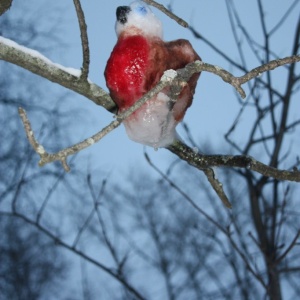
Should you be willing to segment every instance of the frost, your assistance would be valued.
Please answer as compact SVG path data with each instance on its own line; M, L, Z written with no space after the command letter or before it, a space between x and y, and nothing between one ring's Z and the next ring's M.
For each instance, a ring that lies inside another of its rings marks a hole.
M65 67L61 65L56 63L53 63L51 64L62 70L72 75L72 76L79 77L81 76L81 70L69 67Z
M224 70L222 68L218 66L214 66L217 72L218 71Z
M41 145L39 145L36 150L38 154L42 155L43 154L46 152L43 146Z
M87 142L89 145L93 145L95 143L94 139L90 138L89 139L88 137Z
M0 36L0 43L7 45L7 46L23 52L24 53L31 56L33 58L35 58L41 60L46 64L49 66L52 66L59 69L64 71L75 77L80 77L81 73L81 70L76 69L68 67L65 67L57 63L52 62L52 61L37 51L18 44L15 42L9 39Z
M162 101L166 103L169 101L170 101L170 97L164 93L163 92L159 92L157 95L157 98L161 101Z
M175 70L170 69L170 70L165 71L161 79L163 81L170 81L174 79L175 77L176 79L177 73Z
M196 65L198 65L199 66L204 64L204 62L199 60L197 60L195 61Z
M192 149L195 154L198 154L199 153L199 149L197 147L193 147Z
M176 120L174 119L173 112L169 110L168 103L170 99L167 95L161 92L159 94L151 99L147 102L132 115L127 118L123 123L125 126L126 131L129 138L136 142L153 147L155 149L168 146L174 141L176 134L175 128L177 124Z

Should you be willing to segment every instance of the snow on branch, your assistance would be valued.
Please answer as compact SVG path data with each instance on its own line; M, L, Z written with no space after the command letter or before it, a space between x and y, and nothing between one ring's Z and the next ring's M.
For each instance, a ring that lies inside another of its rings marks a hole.
M78 93L84 96L108 110L112 110L115 106L115 105L107 92L95 84L81 77L81 71L73 68L68 68L56 63L54 63L49 59L37 51L20 45L9 39L0 36L0 59L19 66L38 75Z
M143 1L152 6L158 9L169 17L177 22L177 23L185 28L188 28L189 26L189 24L185 21L173 13L171 11L161 4L156 2L157 1L151 0L143 0Z
M17 44L13 41L0 36L0 59L4 60L19 66L51 81L59 84L80 94L109 110L113 109L115 105L107 92L95 84L81 77L81 71L71 68L67 68L61 65L54 63L37 51L31 49ZM183 74L179 74L184 81L195 73L204 71L212 73L220 77L226 82L230 84L235 88L243 99L246 95L241 86L255 77L259 76L264 72L269 71L286 64L296 63L300 61L300 55L295 55L281 59L276 59L254 69L240 77L236 77L229 72L217 66L199 61L190 64L180 71ZM87 63L84 62L85 68L87 68ZM89 58L85 54L84 58Z

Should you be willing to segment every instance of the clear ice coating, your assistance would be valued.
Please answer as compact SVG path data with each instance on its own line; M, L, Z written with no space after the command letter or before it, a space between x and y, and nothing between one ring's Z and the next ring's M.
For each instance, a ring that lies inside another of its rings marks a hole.
M130 116L123 122L125 126L129 138L136 142L140 143L156 148L165 147L169 145L174 141L176 134L175 128L177 124L176 120L174 119L172 111L169 110L168 103L170 99L167 95L161 92L157 96L148 101L139 109Z

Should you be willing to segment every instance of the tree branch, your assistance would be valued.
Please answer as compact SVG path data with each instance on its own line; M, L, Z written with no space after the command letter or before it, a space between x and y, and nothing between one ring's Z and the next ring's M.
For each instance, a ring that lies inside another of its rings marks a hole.
M293 248L295 246L298 239L300 235L300 230L298 230L298 231L294 238L290 244L284 252L277 258L276 262L278 263L282 261L288 254Z
M115 105L107 93L102 89L96 85L86 80L81 80L81 71L70 68L67 68L53 62L38 52L28 48L21 46L14 42L6 38L0 37L0 59L7 61L24 68L51 81L59 84L80 94L85 96L99 105L103 106L105 109L110 110L114 109ZM232 85L244 99L246 95L241 85L256 77L261 75L264 72L272 70L280 66L287 64L295 63L300 61L300 55L295 55L281 59L276 59L254 69L240 77L235 77L229 72L217 66L199 61L189 64L184 69L178 70L179 79L186 81L195 73L204 71L212 73L222 78L226 82Z
M86 81L88 77L90 60L89 42L88 41L87 26L85 20L84 13L81 6L80 0L73 0L76 11L80 29L83 57L83 62L81 70L82 70L81 77L82 80Z
M268 166L254 159L253 157L245 155L238 155L234 156L230 155L203 155L195 152L194 150L183 143L177 139L172 145L168 146L168 149L182 159L186 161L191 165L200 170L211 167L236 167L254 171L266 177L270 177L274 178L278 180L286 180L291 181L300 182L300 172L296 170L291 171L281 170Z
M155 7L161 11L169 17L174 20L180 25L186 28L189 27L188 23L179 17L174 14L169 10L161 4L157 3L156 1L150 0L143 0L143 1L152 6Z
M67 88L82 95L91 100L96 104L102 106L109 111L115 109L115 104L107 93L101 88L88 80L82 80L80 71L72 68L67 68L53 62L38 52L20 45L10 40L0 36L0 59L17 65L31 72Z
M220 199L224 205L228 208L232 208L232 205L229 200L225 192L224 193L223 185L217 178L213 169L211 168L205 168L201 170L203 171L212 187L217 194Z
M122 122L125 119L136 110L143 105L146 101L150 99L158 93L167 86L171 85L177 74L175 71L171 71L169 70L164 73L160 82L150 91L126 111L118 115L116 120L113 121L99 132L83 141L72 146L64 149L54 154L47 153L43 145L39 144L34 135L30 122L24 109L20 107L19 112L27 137L31 145L35 151L40 157L39 166L43 166L48 163L56 161L60 161L66 172L71 171L67 163L67 156L73 155L97 142L105 136L114 129L118 127Z
M0 5L0 16L6 12L11 6L12 2L12 0L1 0Z
M200 61L194 63L199 65L195 67L195 73L203 71L209 72L219 76L226 82L230 84L235 88L242 98L246 97L245 91L240 87L245 83L256 77L259 77L263 73L274 69L284 65L289 64L295 63L300 61L300 55L294 55L289 57L273 60L267 63L253 69L251 71L240 77L236 77L227 71L217 66L211 65Z
M19 218L23 220L27 223L37 228L41 232L47 236L57 244L62 247L74 253L100 269L118 281L133 295L138 299L142 300L145 299L139 292L138 290L133 287L130 283L116 273L110 268L83 252L78 249L73 247L53 233L48 229L25 215L17 212L12 213L10 212L1 212L1 215L5 215Z
M193 199L178 186L153 163L147 153L144 153L145 158L151 167L165 180L169 183L172 188L173 188L186 199L193 208L202 215L209 221L213 224L222 232L226 235L227 235L227 230L220 224L216 221L194 202Z
M230 73L222 68L198 61L189 64L184 68L176 71L172 70L166 71L158 85L145 95L130 108L122 114L118 115L116 120L91 137L79 143L60 151L55 154L50 154L45 151L44 147L35 140L29 121L24 110L20 107L19 111L27 136L33 148L41 157L39 164L41 166L57 160L61 162L66 171L70 170L66 160L69 155L72 155L84 149L97 142L114 129L120 125L123 120L159 92L166 86L174 86L181 89L194 73L205 71L213 73L217 75L230 84L235 87L242 97L246 97L241 85L264 72L271 70L288 63L293 63L300 60L299 54L286 58L275 60L254 69L240 77L235 77ZM265 176L283 180L300 181L300 173L296 171L289 172L276 169L263 164L248 156L230 156L218 155L206 156L197 154L190 148L179 141L177 141L168 147L168 149L190 164L201 170L216 166L248 168ZM208 179L226 206L230 206L229 202L221 187L220 183L216 180L210 171L205 171Z
M166 71L158 85L145 95L129 109L116 117L118 118L101 130L101 131L79 143L60 151L55 154L50 154L46 152L43 146L39 144L35 138L25 111L22 108L18 109L29 141L34 149L41 157L39 164L41 166L54 161L60 161L66 171L70 171L66 161L67 157L76 153L84 149L97 142L112 130L119 126L124 119L159 92L166 86L174 86L178 89L182 88L193 74L204 71L212 73L220 77L226 82L232 85L243 98L247 95L241 86L245 83L264 72L271 70L283 65L294 63L300 61L300 55L294 55L281 59L276 59L254 69L240 77L235 77L229 72L219 67L200 61L188 64L185 68L176 71L172 70ZM53 63L39 53L30 49L21 46L7 39L0 37L0 58L18 65L50 80L56 82L77 92L91 99L96 103L101 105L107 109L114 107L110 98L103 89L82 79L78 73L74 75L79 70L69 69ZM167 148L192 165L201 170L208 169L213 166L238 167L250 169L268 177L272 177L281 180L300 181L300 176L298 171L284 171L275 169L263 164L248 156L205 156L197 154L190 148L178 141ZM216 180L213 185L218 195L219 193L216 187L221 185ZM209 182L213 183L214 177L210 176ZM205 171L206 173L211 175L211 172Z

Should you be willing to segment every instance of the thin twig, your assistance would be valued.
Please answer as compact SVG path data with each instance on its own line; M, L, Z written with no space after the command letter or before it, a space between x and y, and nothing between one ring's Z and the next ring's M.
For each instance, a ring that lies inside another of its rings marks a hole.
M72 248L76 249L77 247L78 242L79 242L81 237L83 233L89 225L95 213L95 209L94 206L86 219L82 225L79 229L77 234L72 244Z
M246 267L250 272L261 284L265 289L267 289L267 285L261 275L257 273L251 265L249 260L246 256L237 245L233 239L230 233L228 232L227 236L232 246L237 252L243 261Z
M93 200L94 208L96 214L101 230L104 241L109 250L112 257L113 257L114 261L118 267L119 268L116 269L121 270L120 265L126 262L121 263L119 258L118 257L117 252L112 243L108 235L105 222L103 220L101 211L99 208L100 202L101 204L100 200L103 196L105 189L107 181L107 179L103 180L98 194L97 196L95 192L91 180L91 176L87 176L87 182L91 196ZM117 273L120 274L122 273Z
M232 206L223 188L223 184L216 178L214 170L211 168L204 168L203 171L212 187L215 191L221 200L224 205L228 208L232 208Z
M240 77L235 77L230 73L222 68L198 61L189 64L184 68L176 71L172 70L166 71L158 84L131 107L123 113L118 115L116 120L91 137L83 141L68 148L62 150L54 154L50 154L45 151L44 147L37 142L35 138L25 111L20 107L19 113L23 122L28 139L34 149L41 157L39 164L41 166L54 161L60 161L66 171L70 171L66 160L69 155L72 155L88 147L97 142L110 132L121 124L121 122L150 99L167 86L183 86L182 82L187 82L193 74L204 71L210 72L219 76L225 81L235 87L243 98L245 93L241 85L264 72L271 70L288 63L294 63L300 61L300 55L296 55L286 58L275 60L254 69L248 73ZM222 155L208 156L197 154L191 149L182 143L178 141L167 148L192 165L201 170L215 166L237 167L250 169L268 177L272 177L281 180L300 181L300 172L294 171L290 172L276 169L263 164L248 156L226 156Z
M254 171L266 177L270 177L274 178L278 180L287 180L291 181L300 182L300 173L298 170L294 170L290 171L277 169L264 164L254 159L253 157L245 155L203 155L199 153L195 153L194 149L189 147L177 139L173 144L167 147L168 149L182 159L189 163L189 164L202 171L203 169L213 167L228 167L243 168Z
M37 214L36 220L38 224L39 222L40 224L41 218L52 195L55 190L56 192L57 187L61 182L63 180L66 173L66 172L61 171L61 173L60 174L56 176L56 180L52 187L49 190Z
M189 26L189 24L185 21L179 17L174 14L169 10L161 4L157 3L156 1L150 0L143 0L143 1L152 6L155 7L161 11L169 17L174 20L180 25L186 28L190 27Z
M0 5L0 16L6 12L11 6L12 2L12 0L1 0Z
M84 13L81 6L80 0L73 0L76 11L79 24L80 32L81 36L81 40L83 56L81 79L86 81L88 77L90 60L89 42L88 41L87 26L85 20Z
M300 230L299 230L294 238L290 244L284 252L284 253L277 258L276 262L279 263L283 260L296 244L297 241L300 235Z
M99 87L86 81L83 81L79 78L66 71L63 67L53 63L48 59L40 54L36 55L32 55L32 51L15 43L11 46L13 42L0 36L0 59L13 63L50 80L75 91L94 101L96 104L101 105L107 109L112 110L114 106L110 97ZM204 71L212 73L219 76L226 82L232 85L244 99L246 95L241 85L254 78L261 75L264 72L272 70L282 65L295 63L300 61L300 55L294 55L289 57L274 60L254 69L240 77L235 77L229 72L217 66L199 61L189 64L184 69L180 69L185 73L188 73L191 77L194 73L198 73ZM176 81L170 81L170 85ZM181 80L180 76L178 76L178 80Z
M144 153L145 158L151 167L165 180L169 183L172 188L173 188L187 200L194 208L221 231L225 234L227 235L227 230L210 216L195 203L185 192L181 189L166 175L152 162L148 154Z
M92 264L111 276L119 282L131 293L138 299L142 300L145 299L140 293L137 289L136 289L128 282L123 278L116 273L110 268L106 266L100 262L96 260L87 254L78 249L73 248L73 247L53 233L48 229L35 221L24 215L17 212L12 213L8 212L1 212L1 215L6 215L12 217L16 217L35 227L47 236L57 244L62 247L76 254L84 259L88 262Z
M3 60L19 66L25 69L60 85L86 97L88 99L92 100L94 103L103 107L109 111L113 111L116 106L115 104L107 92L89 80L88 81L82 80L80 76L81 72L80 70L76 70L72 68L68 68L53 62L42 54L34 50L20 45L9 39L0 36L0 60Z
M59 151L59 152L52 154L48 153L42 145L35 139L34 134L30 122L24 109L20 107L19 110L19 114L23 123L24 128L28 139L33 148L40 157L39 166L43 166L48 163L56 161L60 161L66 172L70 171L70 167L68 165L66 160L68 156L73 155L86 148L92 145L100 140L114 129L118 127L122 122L125 119L136 110L143 105L146 101L154 96L167 86L172 84L173 80L175 80L177 73L175 72L166 71L162 77L158 85L151 90L132 106L127 110L117 116L116 120L113 121L99 132L83 141L72 146Z

